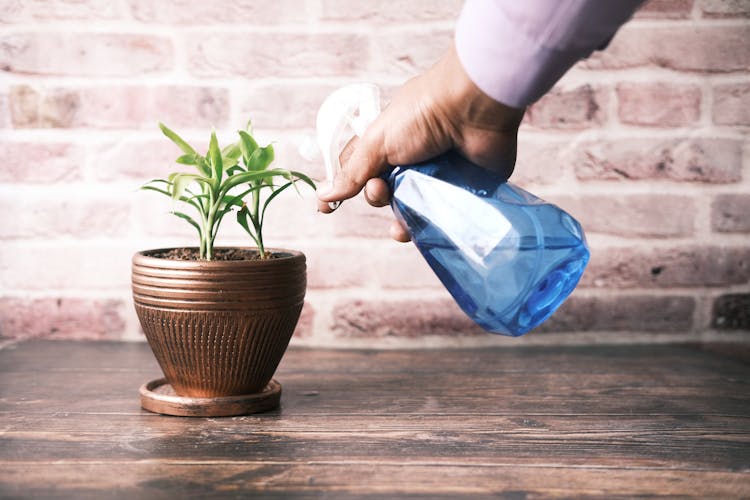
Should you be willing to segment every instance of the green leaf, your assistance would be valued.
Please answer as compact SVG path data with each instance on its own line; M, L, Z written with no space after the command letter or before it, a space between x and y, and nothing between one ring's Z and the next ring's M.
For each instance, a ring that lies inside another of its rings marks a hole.
M217 180L221 179L223 172L223 163L221 154L215 132L212 132L209 147L209 157L211 164L213 168L213 178Z
M203 208L196 198L200 198L207 197L207 195L194 195L190 198L183 196L179 197L179 200L192 206L202 215L204 214ZM150 183L141 187L140 189L145 190L149 190L154 191L174 199L172 194L170 191L158 188L154 186L149 185ZM162 182L166 184L171 187L173 184L166 181L160 180L153 180L152 182ZM186 192L190 192L187 189Z
M265 179L269 177L288 175L288 171L281 169L274 169L272 170L245 172L236 174L226 179L222 185L220 191L220 195L226 195L231 188L241 184Z
M259 188L252 188L246 190L238 195L230 196L232 195L227 195L222 198L222 202L227 206L237 206L241 207L244 205L243 198L253 191L257 190Z
M159 126L164 135L177 145L185 154L190 155L196 155L196 151L185 141L177 134L166 126L163 123L159 122Z
M211 177L211 170L208 165L205 158L199 155L196 155L196 161L197 167L199 171L203 176L207 177Z
M248 170L252 170L256 171L260 170L264 170L271 164L274 159L274 150L272 145L268 145L268 146L256 149L252 154L247 164Z
M260 187L254 187L247 190L237 195L231 196L232 195L227 195L222 198L223 207L219 211L219 216L223 217L227 213L230 211L233 206L241 207L245 206L245 202L243 200L245 196L252 192L260 189Z
M231 176L236 174L238 172L245 172L245 168L240 165L234 165L227 169L225 173L227 176Z
M187 221L188 222L198 230L200 236L201 234L202 236L202 230L199 224L188 215L180 212L173 211L172 213L177 216Z
M225 172L226 174L226 169L230 169L238 164L238 160L237 158L227 157L222 157L222 161Z
M249 209L244 205L243 208L237 212L237 216L236 217L238 222L245 230L249 234L256 244L259 247L258 239L254 233L250 228L247 220L250 216Z
M171 182L167 180L156 178L158 179L153 179L144 184L142 187L148 186L148 185L156 183L161 183L169 185L171 185Z
M192 174L177 173L172 179L173 184L172 195L173 199L177 200L181 198L189 185L194 182L202 183L210 185L210 181L204 177Z
M223 167L225 171L238 164L240 158L242 154L241 149L238 143L233 143L223 148L221 152Z
M244 131L239 131L240 138L240 142L239 144L242 156L246 165L249 165L251 156L258 147L257 143L254 139L248 132ZM249 121L248 124L249 127Z
M197 163L196 159L196 155L192 154L186 154L181 156L176 159L176 163L187 165L196 165Z
M266 210L270 202L282 192L294 184L293 181L290 181L280 187L272 192L265 201L261 210L260 217L260 225L262 226Z
M157 192L165 195L169 197L173 197L171 193L165 190L160 189L153 186L147 185L145 185L140 188L142 190L149 190Z
M242 153L240 147L238 143L233 143L222 149L221 153L223 158L227 158L235 160L239 159Z
M304 174L300 172L296 171L290 171L291 174L299 180L301 180L308 185L314 190L316 189L316 186L314 182L311 178Z

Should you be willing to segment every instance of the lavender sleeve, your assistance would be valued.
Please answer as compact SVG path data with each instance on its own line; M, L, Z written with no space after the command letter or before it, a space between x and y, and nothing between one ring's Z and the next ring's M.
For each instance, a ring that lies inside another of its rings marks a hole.
M457 22L455 40L458 56L469 76L480 89L492 98L509 106L522 108L540 98L557 82L570 67L607 43L621 25L627 21L643 0L467 0Z

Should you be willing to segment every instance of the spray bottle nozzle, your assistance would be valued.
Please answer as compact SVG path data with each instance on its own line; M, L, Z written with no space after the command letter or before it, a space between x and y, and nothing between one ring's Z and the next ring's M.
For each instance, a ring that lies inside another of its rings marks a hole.
M341 167L339 159L339 155L346 143L354 136L362 136L367 128L375 119L380 112L380 94L377 86L367 83L358 83L345 86L335 91L326 98L320 107L317 117L317 135L318 145L322 152L328 180L332 185L334 179ZM329 202L329 207L336 210L341 202Z

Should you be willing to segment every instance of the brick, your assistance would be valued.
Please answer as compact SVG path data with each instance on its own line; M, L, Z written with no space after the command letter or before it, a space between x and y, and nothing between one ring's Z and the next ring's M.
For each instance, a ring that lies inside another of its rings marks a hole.
M447 20L451 21L455 20L461 10L462 0L413 0L409 2L404 2L400 0L382 0L378 2L351 2L347 0L323 0L321 18L325 20L342 21L366 21L372 23L389 23L400 22L404 23Z
M110 20L120 17L119 3L108 0L84 0L66 1L44 0L4 0L0 6L0 22L13 23L36 21L93 20Z
M570 90L555 88L527 109L525 120L534 127L556 129L569 129L578 130L603 124L607 118L606 108L607 98L607 91L603 88L596 88L586 84Z
M4 89L0 89L0 128L8 128L11 123L10 116L10 112L9 101L7 93Z
M750 330L750 294L746 293L738 294L725 294L716 298L713 305L712 316L712 326L717 329L722 330Z
M717 85L713 90L713 108L712 115L714 123L722 125L750 125L750 84L746 83L735 84Z
M324 215L317 212L316 203L310 193L303 197L289 190L273 200L267 209L263 232L265 244L269 246L278 246L295 240L307 238L321 238L329 235L325 224ZM132 196L133 224L142 235L175 238L197 245L196 230L185 221L172 214L171 210L175 209L197 218L198 216L193 208L181 203L174 203L166 196L150 191L143 191ZM247 246L256 246L251 238L236 221L236 216L234 212L226 215L221 223L217 238L217 244L235 244Z
M53 290L122 290L130 285L130 259L136 250L121 243L108 245L97 243L78 244L74 243L43 244L32 244L6 241L0 248L0 289L21 291L28 290L49 292Z
M34 87L19 85L11 88L10 103L13 125L19 128L74 128L78 127L107 128L154 127L159 120L173 127L202 127L208 129L211 125L220 126L227 121L229 114L229 97L227 89L206 87L184 86L100 86L75 88L53 87Z
M149 191L144 191L131 194L130 200L132 213L132 224L135 231L141 236L155 237L160 240L170 240L169 246L183 244L197 246L198 242L197 231L185 221L171 213L172 209L177 210L197 218L193 208L188 207L181 203L174 203L167 197L158 193ZM224 227L230 224L236 224L228 217L220 229L217 244L221 242L224 235Z
M620 296L585 297L573 296L568 300L544 323L535 329L534 333L559 332L583 332L590 331L613 332L624 332L631 331L660 333L689 331L693 325L693 314L695 307L695 299L691 297L669 296Z
M368 252L368 262L372 267L375 276L374 283L378 287L386 289L401 289L428 288L442 290L443 285L422 256L418 249L412 244L404 244L393 242L388 245L386 249L375 256L373 251Z
M313 329L315 314L315 309L309 301L305 301L301 314L294 332L292 342L295 339L307 339L313 336L314 331Z
M689 18L694 4L693 0L650 0L639 8L634 17L638 18L659 19L680 19Z
M178 171L189 171L192 167L177 164L174 160L183 153L166 138L162 136L160 131L154 125L153 132L154 139L142 140L125 140L114 143L104 143L92 145L90 150L92 169L89 174L92 179L99 181L132 181L134 189L154 178L166 178L170 173ZM187 135L180 135L193 145L195 143Z
M376 300L352 300L342 301L335 305L332 312L333 318L332 330L335 335L346 338L375 338L392 337L413 338L431 335L457 337L487 335L484 331L470 320L451 299L430 300L426 299L380 301Z
M362 193L356 197L346 201L332 214L324 216L323 222L329 224L334 235L344 237L379 238L388 238L390 225L394 218L391 207L384 207L378 208L370 206L365 200Z
M43 143L27 142L8 142L0 141L0 181L10 183L24 182L37 183L50 183L81 180L81 167L84 163L85 152L83 147L76 144L48 142Z
M303 34L259 33L247 34L218 32L206 34L200 37L191 36L185 41L189 72L200 77L240 77L255 78L276 76L281 77L349 76L361 74L366 67L368 50L367 37L358 34L334 33ZM242 54L239 62L237 54Z
M711 223L713 231L724 233L750 233L750 195L746 194L726 194L722 195L718 195L714 198L711 209Z
M0 5L0 23L7 23L16 22L22 18L23 4L21 0L4 0Z
M125 331L126 323L121 312L126 305L120 300L73 298L41 298L35 299L4 297L0 299L0 336L20 339L41 338L87 340L96 339L107 339L118 340Z
M698 25L668 27L630 24L622 28L605 51L596 53L581 65L590 69L619 69L643 66L653 66L682 71L717 72L745 71L750 64L750 53L748 42L750 38L750 25L732 26Z
M174 56L172 46L168 39L156 36L107 33L80 33L22 32L0 36L0 70L20 74L76 76L133 76L166 71L172 69Z
M311 177L317 183L325 180L325 169L322 159L322 154L311 160L303 157L300 152L300 146L304 142L311 141L315 144L315 134L312 130L305 136L297 136L281 134L277 134L269 138L274 146L274 165L287 169L300 171Z
M728 139L689 138L681 139L623 138L617 140L582 143L563 160L572 164L578 178L584 180L624 180L667 179L679 181L714 183L729 183L739 181L742 177L742 142Z
M236 98L235 111L242 117L248 116L256 127L284 129L294 128L311 129L316 126L317 112L326 96L336 89L336 85L296 84L277 83L279 84L265 84L242 90Z
M403 31L374 35L372 39L373 55L370 71L394 77L405 78L413 76L426 70L435 64L451 45L453 38L453 32L449 30L428 27L418 31Z
M155 178L162 178L176 171L190 172L194 167L177 164L174 160L183 154L173 143L163 136L156 123L149 125L149 139L126 139L113 143L109 142L92 145L92 156L97 164L90 175L98 180L106 181L130 179L140 183ZM262 129L254 134L260 145L273 144L275 156L273 166L299 171L307 174L315 180L324 176L324 170L320 160L311 163L300 156L299 151L300 140L297 136L283 134L275 131L271 134L265 134ZM174 126L170 120L165 123L172 128L201 154L206 154L211 130L210 125L202 129L187 128L183 125ZM228 127L224 130L216 130L219 143L222 147L237 140L237 127L232 128Z
M8 101L9 115L13 126L19 128L27 128L37 126L40 120L40 96L39 91L27 85L18 85L10 88L8 94ZM50 92L46 99L51 102L58 102L59 97ZM75 95L71 95L70 101L75 99Z
M149 0L128 0L127 4L132 16L139 21L160 23L176 25L198 25L203 26L216 23L265 26L270 24L287 23L308 23L312 15L309 11L306 3L298 0L275 0L271 2L259 2L252 0L215 0L211 2L207 2L176 0L163 0L156 2Z
M130 212L124 200L101 197L81 196L56 187L52 193L49 190L18 194L10 193L0 198L0 212L8 214L13 213L14 217L6 217L0 228L0 239L58 237L62 236L87 237L119 236L130 224Z
M371 265L369 261L372 257L371 253L368 249L339 246L326 246L324 247L310 247L305 250L308 269L307 273L308 285L309 289L337 289L363 286L370 283L372 274Z
M619 118L622 123L647 126L670 127L692 125L699 121L701 104L701 91L699 87L691 85L676 85L664 83L624 83L617 86L618 110Z
M330 230L325 227L326 216L317 211L317 202L312 190L307 186L299 185L300 193L295 192L294 188L290 188L285 192L274 199L267 209L264 224L264 239L269 244L274 245L279 241L285 241L303 238L319 239L330 235ZM232 221L232 225L239 226ZM247 234L242 232L243 238Z
M746 0L699 0L699 7L704 17L715 18L740 17L750 17L750 1Z
M548 201L555 203L575 217L582 225L587 232L610 234L628 237L681 237L693 235L696 210L695 202L692 197L660 194L645 194L641 195L613 196L609 195L573 197L549 197Z
M565 142L529 139L522 129L519 136L517 156L515 169L510 180L514 183L518 184L533 191L533 186L554 184L558 183L567 165L559 160L570 143Z
M590 263L581 280L581 286L622 289L637 287L650 288L719 286L746 284L750 278L750 248L740 248L709 246L681 246L677 247L658 248L613 247L607 248L592 248Z

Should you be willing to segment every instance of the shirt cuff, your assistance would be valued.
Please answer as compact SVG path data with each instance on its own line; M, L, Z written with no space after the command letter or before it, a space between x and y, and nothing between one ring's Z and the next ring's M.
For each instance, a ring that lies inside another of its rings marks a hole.
M470 79L487 95L508 106L522 108L534 102L547 92L575 63L606 43L640 4L640 0L619 0L615 2L603 2L599 0L559 0L552 5L548 0L467 0L457 22L455 34L455 44L458 56Z

